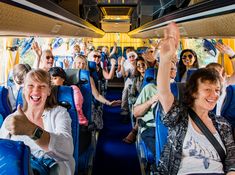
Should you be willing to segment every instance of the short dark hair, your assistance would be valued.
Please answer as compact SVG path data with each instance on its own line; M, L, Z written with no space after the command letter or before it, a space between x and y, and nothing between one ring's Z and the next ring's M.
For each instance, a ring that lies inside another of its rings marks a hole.
M220 82L220 77L219 73L216 70L212 69L202 68L197 70L196 70L190 77L188 81L186 83L184 98L184 103L191 107L193 106L195 99L196 98L192 95L197 92L198 92L199 81L200 82L204 83L202 82L208 81L212 83L216 83L219 82L221 87L222 87L221 80Z
M66 79L66 74L63 68L59 67L53 67L49 69L49 71L50 75L54 77L58 76L64 79L65 81Z

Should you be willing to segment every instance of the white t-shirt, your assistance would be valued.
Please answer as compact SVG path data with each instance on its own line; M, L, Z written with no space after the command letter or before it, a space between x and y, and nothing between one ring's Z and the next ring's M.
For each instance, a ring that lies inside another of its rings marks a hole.
M73 157L73 151L74 151L72 135L71 130L71 119L67 111L64 107L58 106L48 110L43 111L43 124L44 128L50 135L50 140L48 148L49 152L44 150L36 144L34 140L27 136L23 135L14 135L10 136L9 131L5 127L5 121L0 130L0 138L5 138L18 141L22 141L29 146L32 154L36 157L40 157L45 155L50 157L56 160L59 165L59 175L70 175L74 174L75 168L75 161Z
M221 160L217 152L214 147L205 136L197 132L193 127L190 120L189 119L188 125L188 129L183 143L182 158L180 166L178 173L178 175L194 174L199 173L224 173L223 170L223 164L222 166ZM218 133L214 134L214 135L225 151L225 149L224 145Z

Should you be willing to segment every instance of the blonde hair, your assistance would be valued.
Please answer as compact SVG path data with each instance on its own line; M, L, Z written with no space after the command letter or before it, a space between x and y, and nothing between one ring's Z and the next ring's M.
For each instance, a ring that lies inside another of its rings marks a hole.
M50 95L47 98L45 105L45 109L52 108L56 106L57 106L56 94L54 93L54 89L51 84L51 78L49 72L47 72L42 69L34 69L36 70L32 70L26 75L25 80L30 79L37 82L49 84L48 85L51 91ZM24 95L23 94L24 106L23 104L23 108L24 112L26 109L27 111L28 105L25 99Z
M81 60L85 61L86 66L85 64L85 70L88 70L88 63L86 57L82 55L77 55L79 56L75 56L72 66L73 69L77 69L77 67L75 65L78 60L79 59L83 59Z

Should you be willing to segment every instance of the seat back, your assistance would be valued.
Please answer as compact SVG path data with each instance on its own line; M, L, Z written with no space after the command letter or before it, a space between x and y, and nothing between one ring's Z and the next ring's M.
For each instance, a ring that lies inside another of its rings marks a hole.
M155 141L156 147L156 164L157 166L160 159L163 148L167 141L168 132L168 128L163 124L161 120L161 116L163 115L161 105L159 104L157 104L155 116L156 126L156 143ZM178 100L182 100L183 95L183 91L185 87L185 83L174 82L176 83L171 83L171 90L173 94Z
M64 65L63 62L65 58L69 63L70 68L71 67L73 62L73 57L71 56L60 56L56 55L58 56L54 56L54 60L55 64L54 62L55 66L59 67L64 68Z
M8 96L8 89L3 86L0 86L0 113L2 116L4 120L11 112L11 109L9 105Z
M7 86L13 86L15 84L13 80L13 70L10 70L8 76L7 82Z
M22 94L23 88L20 88L18 92L17 98L16 101L16 106L20 105L23 106L23 92Z
M221 112L221 116L225 117L232 126L234 129L235 127L235 85L229 85L226 89L226 96L224 102L222 106Z
M88 66L90 73L91 76L94 80L96 84L98 81L99 80L97 71L96 66L96 62L92 61L88 61Z
M22 142L20 141L16 141L5 139L0 139L0 171L1 173L0 174L19 175L29 175L30 173L30 148Z
M91 110L92 96L92 92L90 82L90 72L86 70L70 69L65 69L67 82L70 85L76 85L79 87L82 94L84 98L83 105L83 112L84 114L87 118L90 123L92 121L91 116Z
M145 70L145 71L144 77L141 89L143 89L147 84L152 83L156 84L157 70L156 68L149 68Z
M83 82L78 85L80 85L80 89L84 97L83 108L82 107L85 116L86 116L89 122L93 121L92 120L91 114L92 108L92 91L90 81L90 72L86 70L80 70L79 75L79 82Z
M2 115L0 113L0 129L2 125L4 119Z
M71 125L72 129L72 133L74 148L74 154L73 154L76 164L76 169L74 170L77 170L78 166L79 148L79 124L77 111L75 106L74 99L73 91L72 87L68 86L57 86L59 87L55 87L55 92L57 95L57 100L60 105L66 108L69 113L72 120L72 124Z

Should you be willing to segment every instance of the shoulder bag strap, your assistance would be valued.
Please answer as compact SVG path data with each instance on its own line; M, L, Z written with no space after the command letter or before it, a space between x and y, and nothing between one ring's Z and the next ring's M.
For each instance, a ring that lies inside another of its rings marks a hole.
M214 147L218 153L222 162L225 160L225 152L224 150L218 141L213 135L210 131L205 125L195 112L190 108L188 108L188 111L190 116L195 123L207 138Z

